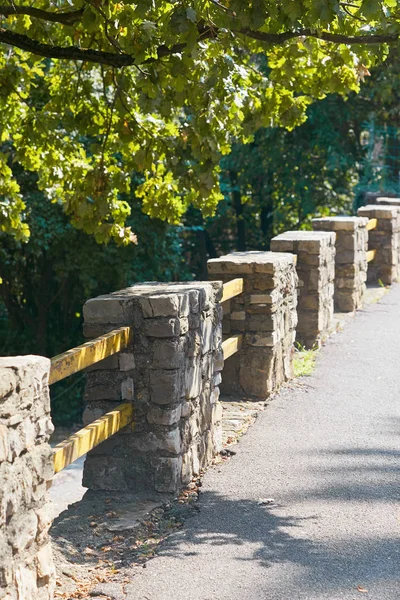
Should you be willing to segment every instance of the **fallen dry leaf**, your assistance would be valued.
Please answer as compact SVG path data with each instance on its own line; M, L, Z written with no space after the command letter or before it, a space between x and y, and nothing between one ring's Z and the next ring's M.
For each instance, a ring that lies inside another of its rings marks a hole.
M360 585L357 586L357 591L361 593L368 593L368 590L363 587Z

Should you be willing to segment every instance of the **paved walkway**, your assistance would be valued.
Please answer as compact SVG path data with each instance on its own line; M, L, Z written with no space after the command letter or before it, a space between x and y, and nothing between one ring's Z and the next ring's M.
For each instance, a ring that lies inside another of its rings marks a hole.
M271 403L237 447L237 455L220 469L211 469L204 479L198 516L187 521L183 530L171 537L158 556L147 563L147 568L135 570L121 597L132 600L350 600L361 598L376 600L400 600L400 493L399 489L400 395L400 286L395 286L381 301L360 312L339 335L333 336L320 355L314 376L303 381L304 385L281 393ZM271 504L259 501L273 498Z

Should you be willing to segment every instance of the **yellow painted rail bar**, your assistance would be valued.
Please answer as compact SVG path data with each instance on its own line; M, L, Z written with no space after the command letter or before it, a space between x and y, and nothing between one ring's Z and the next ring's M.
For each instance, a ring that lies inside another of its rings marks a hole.
M242 278L237 278L228 282L223 285L223 295L221 301L222 303L242 293L244 287L244 283Z
M242 347L243 343L243 334L238 334L231 337L222 342L222 348L224 356L224 360L225 360L234 354Z
M118 406L114 409L60 443L53 449L53 455L54 473L58 473L63 469L114 434L133 421L133 405L129 403L125 403Z
M367 261L370 262L375 259L376 253L376 249L374 249L367 252Z
M127 347L132 338L132 331L130 327L122 327L70 350L51 359L49 384L52 384L63 379L68 376L88 367L114 354Z
M378 220L375 218L373 218L369 220L366 227L367 231L370 231L376 228L378 224Z

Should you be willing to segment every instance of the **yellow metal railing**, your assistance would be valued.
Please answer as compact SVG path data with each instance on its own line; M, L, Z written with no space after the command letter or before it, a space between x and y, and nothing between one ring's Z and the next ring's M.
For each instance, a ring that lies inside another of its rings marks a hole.
M237 278L227 282L223 286L223 297L222 295L221 303L225 302L236 296L241 294L244 289L244 282L242 278ZM237 352L243 345L243 334L237 334L233 336L228 338L222 342L222 347L224 359L225 360Z
M54 448L53 455L54 473L57 473L129 424L133 422L133 404L126 403L118 406L114 409L60 443Z
M222 348L224 357L224 361L225 360L237 352L243 345L243 334L237 334L227 339L222 342Z
M132 331L130 327L122 327L70 350L51 359L49 383L52 384L61 380L102 360L118 352L127 347L132 340Z
M242 278L237 278L228 282L223 285L223 293L222 297L221 302L222 303L242 293L244 288L244 282Z
M57 473L120 430L133 421L133 404L126 403L118 406L113 410L63 441L54 448L53 455L54 472ZM121 327L70 350L51 359L49 384L53 384L104 359L125 349L132 340L132 329L128 327Z
M370 218L368 222L366 227L367 231L375 230L378 224L378 220L375 218ZM367 251L367 261L368 263L374 260L376 256L377 251L376 249L372 249Z

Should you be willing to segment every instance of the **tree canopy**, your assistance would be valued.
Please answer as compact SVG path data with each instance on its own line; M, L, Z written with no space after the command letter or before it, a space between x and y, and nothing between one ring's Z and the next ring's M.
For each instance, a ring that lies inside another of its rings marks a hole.
M251 141L254 133L262 127L294 127L304 122L309 104L331 92L343 94L356 90L371 66L385 58L388 46L397 44L400 34L400 9L396 0L251 0L154 1L102 0L9 0L0 10L0 229L26 240L30 232L24 216L25 206L15 174L15 164L38 174L38 185L50 201L61 204L75 226L95 235L99 242L112 238L124 242L135 241L135 235L126 223L130 208L123 195L129 193L132 172L141 173L141 182L136 191L146 213L177 224L190 204L201 209L204 216L212 215L221 197L219 172L221 155L229 154L232 143Z

